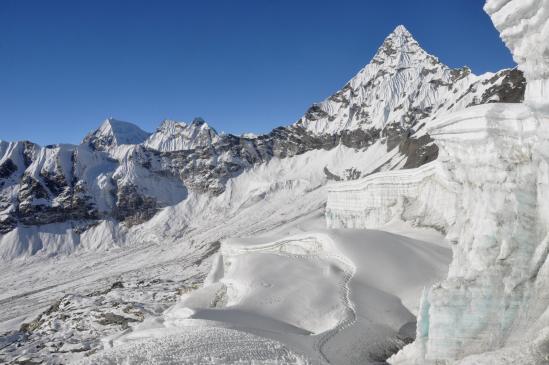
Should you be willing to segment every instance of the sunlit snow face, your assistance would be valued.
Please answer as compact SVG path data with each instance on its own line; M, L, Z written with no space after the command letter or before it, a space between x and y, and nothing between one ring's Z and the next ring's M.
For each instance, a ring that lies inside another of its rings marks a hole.
M487 0L484 10L489 14L495 26L498 30L507 47L511 50L512 54L520 69L525 72L528 81L532 80L549 79L549 26L549 0Z

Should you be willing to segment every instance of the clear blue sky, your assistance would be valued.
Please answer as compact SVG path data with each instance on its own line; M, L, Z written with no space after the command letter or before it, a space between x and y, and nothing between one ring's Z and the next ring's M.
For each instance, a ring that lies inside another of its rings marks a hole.
M218 130L239 134L246 131L267 132L276 126L291 124L301 116L311 103L322 100L341 87L369 61L387 34L399 24L404 24L424 48L450 66L469 65L476 74L514 66L512 59L482 8L484 0L371 0L333 1L286 0L152 1L131 0L55 1L0 0L0 139L9 140L29 139L41 144L64 142L76 143L108 116L132 122L152 132L164 118L186 121L200 115Z

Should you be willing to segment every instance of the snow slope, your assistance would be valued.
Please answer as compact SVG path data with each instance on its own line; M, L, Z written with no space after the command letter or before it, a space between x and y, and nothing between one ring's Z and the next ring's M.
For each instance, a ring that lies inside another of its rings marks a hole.
M181 301L164 313L161 320L141 325L133 331L115 340L112 349L97 356L99 363L121 363L124 359L134 361L145 358L149 361L167 361L175 356L182 362L214 363L218 360L233 364L235 352L240 354L242 363L278 361L282 363L335 363L339 364L376 363L402 345L413 329L414 317L401 300L412 309L417 306L416 299L423 288L444 275L450 258L448 249L440 246L442 237L434 235L436 244L379 231L327 230L323 228L323 216L316 212L269 232L265 235L224 241L203 288L184 294ZM267 358L249 354L250 348L240 346L241 337L258 336L262 341L276 344ZM228 329L233 331L230 349L220 333ZM207 339L211 350L207 355L196 344ZM188 340L180 338L184 333Z
M145 141L149 137L149 133L142 130L134 124L113 119L114 118L107 118L99 128L99 129L85 137L83 142L86 143L93 141L94 145L99 148L107 148L111 146L115 146L131 144L139 144Z

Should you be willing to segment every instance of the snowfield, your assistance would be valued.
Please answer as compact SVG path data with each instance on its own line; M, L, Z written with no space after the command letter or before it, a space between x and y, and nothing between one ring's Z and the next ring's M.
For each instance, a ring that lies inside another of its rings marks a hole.
M434 241L429 242L408 238L399 234L379 231L331 230L323 228L324 219L321 213L317 212L282 226L266 235L223 241L203 287L183 295L178 302L159 317L152 318L112 341L112 349L90 358L91 362L114 364L145 359L150 362L169 363L176 358L185 363L286 363L299 364L303 363L374 364L381 361L413 338L416 310L422 289L445 275L451 254L440 235L432 231L419 230L415 232ZM252 340L257 342L253 356L248 346ZM204 355L204 345L211 349L212 359Z

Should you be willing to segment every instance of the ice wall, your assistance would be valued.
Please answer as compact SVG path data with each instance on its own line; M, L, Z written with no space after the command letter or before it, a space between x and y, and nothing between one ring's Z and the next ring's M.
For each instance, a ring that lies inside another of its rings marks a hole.
M382 226L396 218L413 222L417 225L431 226L443 231L455 221L455 203L457 188L448 178L440 163L436 161L416 169L410 170L398 170L375 174L361 180L334 184L328 188L328 197L326 211L327 226L331 228L369 228Z
M501 37L512 53L515 61L524 73L527 80L527 86L525 100L531 107L549 109L549 0L487 0L484 9L490 16Z
M382 172L360 180L330 186L326 216L330 227L377 228L394 219L402 219L417 225L431 226L446 232L448 240L453 244L453 260L446 280L427 291L422 299L416 341L390 361L395 364L449 364L471 355L511 346L539 346L529 352L543 358L543 346L549 346L549 336L543 331L549 331L549 239L547 235L549 222L549 117L525 105L496 104L473 107L448 116L428 129L440 149L439 160L414 170Z
M429 328L414 343L391 360L393 364L421 364L450 363L468 356L509 346L527 346L526 340L538 338L540 332L532 326L540 324L549 303L549 277L541 273L541 266L547 266L547 231L548 223L546 211L547 179L547 160L545 154L546 128L549 118L540 115L523 105L496 105L472 108L447 119L430 131L443 152L440 162L445 166L453 181L460 185L455 207L456 222L448 229L448 238L453 244L453 260L446 280L430 289L422 305L429 308L421 318Z

